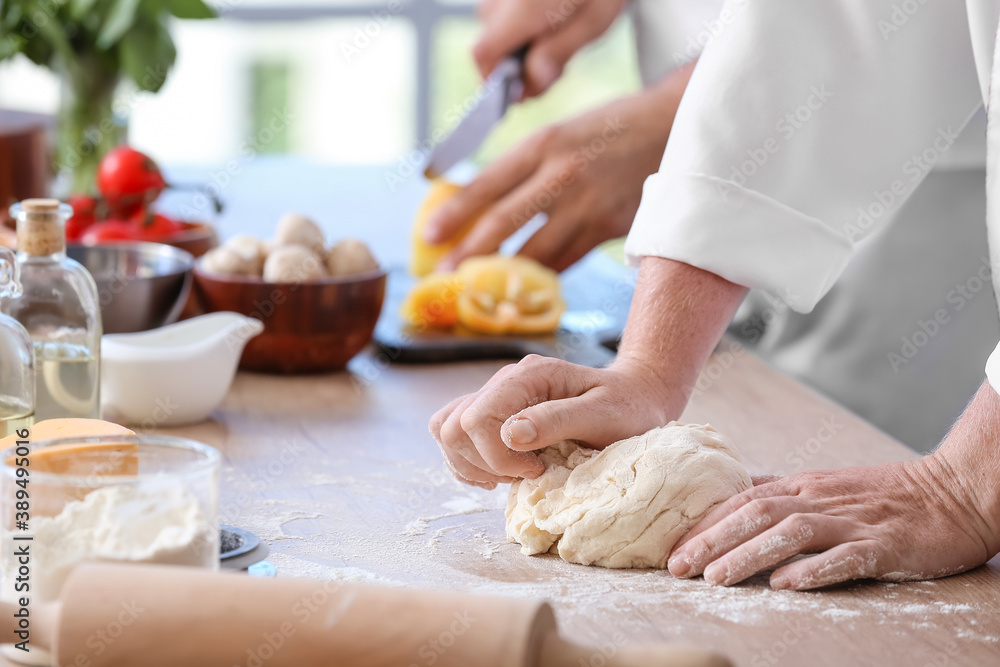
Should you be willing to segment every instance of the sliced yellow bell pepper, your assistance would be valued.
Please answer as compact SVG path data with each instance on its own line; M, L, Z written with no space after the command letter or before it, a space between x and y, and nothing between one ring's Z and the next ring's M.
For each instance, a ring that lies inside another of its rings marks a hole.
M462 283L454 273L438 273L426 276L411 289L401 307L400 315L408 325L418 328L450 328L458 323L458 312L457 301L462 289Z
M541 334L556 331L566 306L561 297L558 274L533 260L521 256L509 257L494 255L467 259L458 268L456 275L464 287L457 300L458 321L465 327L475 332L500 335L515 334Z

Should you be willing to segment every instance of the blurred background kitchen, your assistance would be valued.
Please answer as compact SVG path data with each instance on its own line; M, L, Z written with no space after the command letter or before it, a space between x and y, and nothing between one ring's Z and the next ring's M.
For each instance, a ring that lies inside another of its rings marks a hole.
M171 182L204 183L227 204L220 217L208 198L184 191L166 192L159 204L182 219L210 221L223 239L245 231L266 233L283 214L294 209L321 222L334 237L355 236L368 243L385 266L405 262L405 244L399 242L427 188L420 174L429 137L448 134L476 99L480 81L470 52L479 31L475 0L302 0L290 3L261 0L223 0L208 3L217 15L202 21L142 14L151 5L137 0L73 0L65 2L4 2L0 20L14 24L17 10L32 12L48 49L76 36L64 34L66 12L112 22L114 33L96 39L121 40L119 62L93 76L32 63L10 40L0 40L0 189L4 204L40 194L50 175L37 137L42 131L62 154L87 141L67 130L80 110L114 120L102 142L127 143L156 159ZM903 246L889 234L913 235L896 225L868 243L871 248L810 318L797 317L774 300L751 300L732 331L776 366L824 392L914 448L927 451L938 442L979 381L996 316L991 298L980 298L932 344L955 354L926 353L896 369L885 359L912 339L954 286L977 270L986 232L978 226L962 239L961 257L927 260L948 267L954 275L926 277L932 284L893 318L884 318L885 306L914 279ZM603 36L572 59L565 73L547 94L512 107L471 161L470 170L488 163L537 129L601 105L642 87L635 24L625 15ZM942 248L940 221L960 202L970 219L982 219L982 156L954 148L941 164L940 185L924 186L907 208L927 221L926 247ZM652 34L663 71L697 55L699 45L672 34L675 43ZM73 182L93 183L85 165L61 170L51 193L63 197L80 189ZM677 2L677 19L687 18L689 34L707 27L693 2ZM179 16L199 16L200 3L174 0L164 4ZM620 260L621 242L611 242L602 251ZM880 291L879 299L858 300L870 291ZM981 124L966 133L977 138Z

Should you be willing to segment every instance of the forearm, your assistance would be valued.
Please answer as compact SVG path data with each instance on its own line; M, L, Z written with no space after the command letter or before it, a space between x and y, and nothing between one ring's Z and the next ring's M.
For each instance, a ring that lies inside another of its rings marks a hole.
M672 260L652 256L641 259L639 275L628 321L615 365L634 365L655 374L656 384L672 402L680 402L679 410L686 403L702 367L721 337L746 293L746 288L693 266Z
M984 383L972 401L939 448L925 460L933 484L972 514L972 519L977 531L987 546L991 555L1000 552L1000 397L988 383Z

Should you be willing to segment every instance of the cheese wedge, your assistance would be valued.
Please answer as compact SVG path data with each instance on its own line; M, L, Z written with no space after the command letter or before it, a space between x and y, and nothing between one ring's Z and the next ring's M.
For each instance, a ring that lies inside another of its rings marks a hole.
M75 475L138 475L138 446L134 443L68 443L32 451L30 458L30 471L35 472ZM31 427L28 440L33 444L45 440L57 438L134 435L133 431L113 423L95 419L68 418L45 420ZM0 440L0 451L16 444L20 438L14 433ZM16 464L15 458L8 458L5 462L9 467Z

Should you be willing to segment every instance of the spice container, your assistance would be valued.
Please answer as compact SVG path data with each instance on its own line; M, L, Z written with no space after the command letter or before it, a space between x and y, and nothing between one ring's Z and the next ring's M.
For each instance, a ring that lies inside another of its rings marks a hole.
M19 322L0 312L0 439L32 424L34 417L35 394L34 357L32 343L28 333ZM0 247L0 303L20 296L21 288L17 261L10 250Z
M5 301L5 311L24 326L31 338L35 353L35 419L40 420L65 417L99 418L100 414L99 385L101 324L98 294L94 280L84 267L65 255L65 222L72 214L72 207L50 199L30 199L11 207L10 213L17 223L18 257L21 267L22 297Z
M33 605L53 601L59 597L64 582L77 565L86 562L120 562L191 566L211 570L219 569L218 497L220 456L217 450L201 443L176 437L145 435L65 437L34 442L29 438L0 452L0 506L3 512L0 524L0 573L3 579L0 598L13 603L26 594L16 587L27 580ZM30 458L30 507L18 510L18 494L24 460ZM47 664L34 648L29 656L7 645L2 654L30 664ZM27 545L32 555L26 570L22 569L16 550Z

